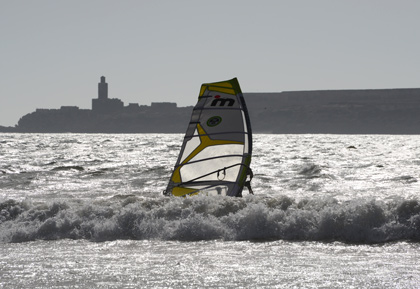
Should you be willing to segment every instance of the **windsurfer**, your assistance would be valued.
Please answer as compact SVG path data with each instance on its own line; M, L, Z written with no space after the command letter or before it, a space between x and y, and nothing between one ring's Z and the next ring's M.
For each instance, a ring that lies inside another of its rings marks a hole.
M253 189L252 191L251 185L250 183L253 177L253 173L251 169L251 168L248 167L247 170L247 177L249 177L249 180L246 180L244 184L245 188L246 186L250 194L253 194Z

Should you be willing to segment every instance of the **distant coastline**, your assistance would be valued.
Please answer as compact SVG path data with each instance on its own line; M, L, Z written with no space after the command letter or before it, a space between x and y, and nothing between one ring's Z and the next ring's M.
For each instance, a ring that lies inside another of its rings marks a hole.
M297 134L302 133L359 134L420 134L420 88L409 88L407 89L348 90L302 91L270 93L244 93L250 116L253 133ZM108 86L103 75L98 85L98 98L92 99L92 109L80 109L76 106L63 106L59 109L38 109L34 112L22 116L15 127L8 127L0 126L0 132L35 133L184 133L187 127L193 107L178 107L176 103L162 102L155 102L149 106L130 103L126 107L120 99L114 98L108 98Z

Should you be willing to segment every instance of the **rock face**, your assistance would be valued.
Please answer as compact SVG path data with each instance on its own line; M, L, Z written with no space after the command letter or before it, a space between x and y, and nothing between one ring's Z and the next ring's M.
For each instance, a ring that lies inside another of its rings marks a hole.
M16 132L16 128L14 127L10 127L0 126L0 132Z
M385 89L383 90L348 90L302 91L271 93L244 93L250 116L253 133L322 133L345 134L420 134L420 89ZM184 133L187 127L193 107L177 107L176 103L154 103L150 106L140 106L136 103L125 106L121 100L108 98L106 78L101 76L101 81L98 85L98 98L92 100L92 110L69 106L58 109L39 109L22 117L16 127L0 127L0 132L22 132L55 133L69 132L78 133Z
M251 120L253 131L259 133L323 133L346 134L420 134L420 89L391 89L387 90L353 90L331 91L304 91L273 93L246 93L245 96Z
M181 133L185 132L192 111L192 107L177 108L173 110L161 110L150 107L145 107L135 111L130 111L122 110L117 112L103 113L98 113L92 110L83 110L79 109L70 111L63 111L63 108L55 110L38 110L24 116L19 120L17 128L19 132L60 133L64 132L81 133Z

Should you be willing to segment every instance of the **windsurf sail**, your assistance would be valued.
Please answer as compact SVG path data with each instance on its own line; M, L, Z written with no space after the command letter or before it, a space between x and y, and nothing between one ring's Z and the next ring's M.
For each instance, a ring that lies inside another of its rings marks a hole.
M181 150L165 193L168 195L181 196L194 195L200 193L211 195L242 196L242 190L245 184L247 176L250 171L250 167L252 148L252 135L248 111L238 82L236 78L226 81L202 84L197 103L194 108L184 139Z

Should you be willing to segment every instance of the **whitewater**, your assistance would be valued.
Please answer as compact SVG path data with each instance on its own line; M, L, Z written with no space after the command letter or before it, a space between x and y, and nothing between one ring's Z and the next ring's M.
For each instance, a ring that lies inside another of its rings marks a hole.
M183 134L4 134L0 135L0 288L310 288L420 288L420 136L398 135L254 135L254 150L251 164L254 174L252 184L255 195L249 195L245 188L242 198L196 196L185 198L166 197L161 194L165 189L182 143Z

